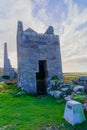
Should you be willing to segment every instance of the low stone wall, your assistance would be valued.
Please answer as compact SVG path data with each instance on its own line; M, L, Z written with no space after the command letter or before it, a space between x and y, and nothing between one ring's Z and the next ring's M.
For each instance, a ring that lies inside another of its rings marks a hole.
M62 81L57 81L59 82L52 80L49 81L49 86L47 90L48 94L56 98L58 98L62 97L66 100L70 99L70 97L72 97L78 94L79 95L85 95L86 93L85 94L85 90L84 86L76 85L72 82L68 83L66 83Z
M84 86L84 87L87 95L87 76L80 76L79 78L73 81L74 84Z

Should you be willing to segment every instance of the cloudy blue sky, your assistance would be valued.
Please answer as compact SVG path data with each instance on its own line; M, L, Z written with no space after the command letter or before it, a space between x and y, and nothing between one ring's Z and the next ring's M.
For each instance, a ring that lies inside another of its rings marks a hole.
M27 29L29 26L38 32L41 33L45 32L45 31L50 24L54 27L55 31L56 34L60 35L61 55L62 56L63 72L87 72L87 0L0 0L0 49L0 66L3 66L3 50L4 42L7 42L8 44L9 58L11 59L11 63L13 67L17 67L16 41L17 21L19 20L23 21L24 29Z

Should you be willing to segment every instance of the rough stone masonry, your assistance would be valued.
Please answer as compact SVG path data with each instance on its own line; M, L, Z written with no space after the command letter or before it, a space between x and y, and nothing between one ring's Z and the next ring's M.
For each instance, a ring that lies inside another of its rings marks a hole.
M4 43L4 64L3 75L6 76L6 75L11 77L9 78L12 79L14 78L14 74L15 74L14 70L11 65L10 61L8 57L7 44L8 43Z
M52 78L53 76L57 76L61 79L63 78L62 69L61 57L60 48L59 36L54 34L54 30L52 26L49 26L45 33L41 34L36 32L30 28L24 31L23 29L23 25L21 21L18 21L17 36L17 46L18 64L18 86L22 88L21 89L33 94L36 94L38 90L38 81L40 81L44 82L45 91L46 91L48 84L48 80Z

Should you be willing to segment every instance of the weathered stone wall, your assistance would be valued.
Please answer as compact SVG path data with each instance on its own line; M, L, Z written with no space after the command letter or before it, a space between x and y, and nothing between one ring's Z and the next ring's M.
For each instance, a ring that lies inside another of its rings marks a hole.
M47 69L47 79L49 79L56 75L61 79L63 78L62 71L61 56L60 49L59 36L55 35L54 36L54 32L53 27L50 26L44 34L39 34L34 31L31 29L30 28L24 31L23 32L23 27L22 22L19 21L18 23L17 40L17 44L18 62L18 86L22 88L24 90L31 93L35 93L37 92L36 83L36 74L39 70L39 64L38 66L39 60L46 60L47 66L46 71Z
M14 74L15 74L14 70L11 65L10 62L9 58L8 57L7 44L8 43L4 43L4 64L3 75L7 75L11 77L9 78L12 79L14 78Z

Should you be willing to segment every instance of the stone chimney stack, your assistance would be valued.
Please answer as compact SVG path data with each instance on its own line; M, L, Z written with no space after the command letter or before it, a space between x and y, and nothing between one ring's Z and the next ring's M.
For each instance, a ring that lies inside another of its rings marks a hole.
M10 61L8 57L7 43L4 43L4 64L3 75L6 76L10 76L10 79L13 79L15 75L14 69L12 67L10 63Z
M4 43L4 54L8 55L7 48L7 43Z
M9 75L9 66L10 62L9 64L8 54L7 47L7 43L4 43L4 70L3 75Z
M23 34L23 23L20 21L18 21L17 34L18 37L21 37Z

